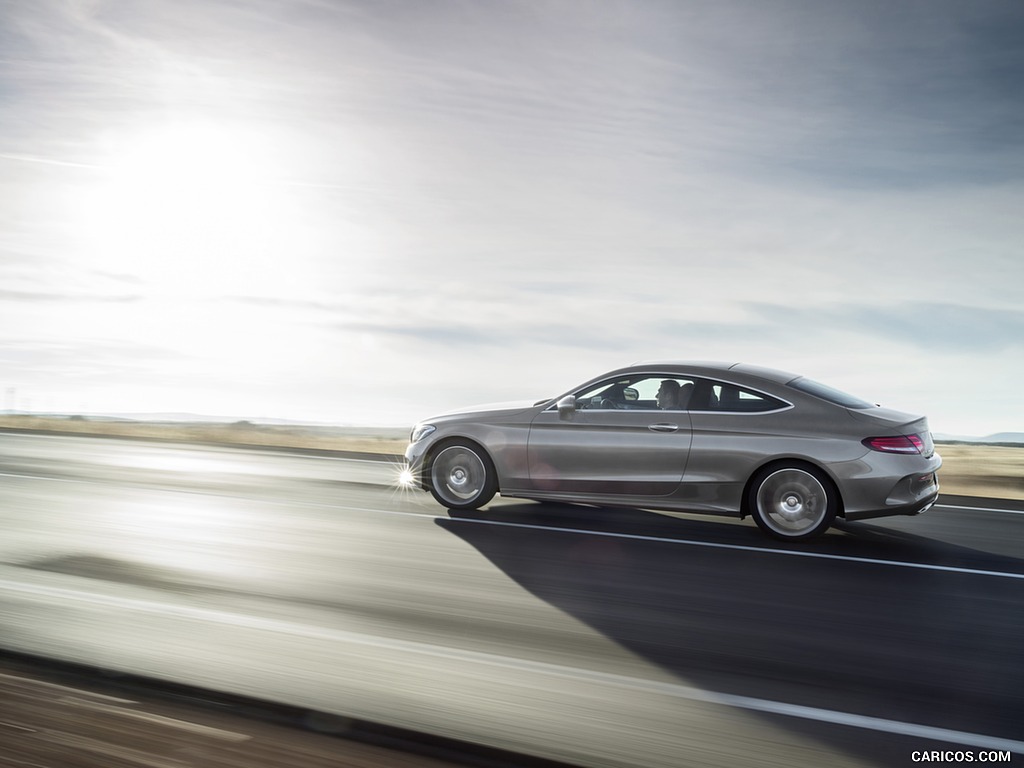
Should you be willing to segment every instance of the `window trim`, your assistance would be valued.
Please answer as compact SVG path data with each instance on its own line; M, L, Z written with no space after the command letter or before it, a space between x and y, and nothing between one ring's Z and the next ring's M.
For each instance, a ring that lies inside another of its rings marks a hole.
M583 389L573 390L561 396L572 395L576 396L576 392L595 388L606 384L611 384L623 378L652 378L659 377L667 379L688 379L693 381L696 387L699 382L708 382L711 386L715 384L730 385L765 397L783 403L782 407L764 411L741 411L698 409L689 408L663 411L665 413L711 414L719 415L754 416L779 413L795 408L794 404L788 400L755 387L721 378L711 378L705 375L695 375L683 372L677 372L669 373L655 369L647 371L641 370L609 377L599 381L590 386L585 385ZM558 397L551 405L543 410L547 411L557 411L557 401L562 398Z
M786 399L749 385L718 378L713 379L708 377L694 377L707 382L712 386L716 384L733 386L742 390L757 394L783 404L779 407L761 411L752 411L708 409L689 409L688 413L699 414L728 415L739 416L758 416L762 415L779 413L795 408L794 404Z

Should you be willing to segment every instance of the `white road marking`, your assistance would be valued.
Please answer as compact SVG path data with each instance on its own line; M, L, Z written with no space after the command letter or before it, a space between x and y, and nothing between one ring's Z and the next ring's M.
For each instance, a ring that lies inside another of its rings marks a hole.
M304 501L278 501L261 498L249 499L261 504L291 508L300 507L319 508L435 520L454 520L465 523L525 529L554 533L566 533L710 548L822 559L972 575L1024 580L1024 573L1005 572L882 559L849 556L800 550L793 550L643 535L490 520L477 520L420 512L361 507ZM0 476L22 477L97 485L110 485L104 481L95 481L0 473ZM170 493L184 493L192 495L224 495L202 490L180 489L152 489ZM1005 509L984 509L972 507L954 507L961 509L1024 514L1022 511ZM229 498L248 500L230 494Z
M888 733L920 738L935 743L947 743L984 749L1024 753L1024 742L967 732L928 726L811 707L807 707L780 702L723 694L713 694L724 704L751 710Z
M554 525L541 525L525 522L510 522L506 520L473 520L462 517L451 517L444 515L432 515L383 509L371 509L364 507L335 506L334 509L411 517L422 517L433 520L449 520L475 525L495 525L503 527L545 531L549 534L569 534L663 544L675 544L688 547L704 547L708 549L725 549L791 557L809 557L825 560L840 560L845 562L868 563L874 565L889 565L900 568L917 568L921 570L937 570L949 573L966 573L972 575L985 575L1001 579L1018 579L1024 581L1024 573L998 570L984 570L980 568L960 568L949 565L939 565L901 560L888 560L871 557L854 557L850 555L835 555L824 552L811 552L793 549L777 549L770 547L753 547L742 544L723 544L719 542L708 542L691 539L673 539L669 537L645 536L638 534L622 534L609 530L590 530L586 528L571 528Z
M66 697L59 701L64 704L103 713L142 721L153 724L190 732L194 734L227 741L236 742L248 741L252 738L248 735L158 715L144 711L128 709L121 707L70 697Z
M961 510L1013 514L1019 514L1024 515L1024 510L1020 510L1003 508L993 508L970 506L943 504L937 504L933 507L939 509Z
M97 481L91 481L82 479L70 478L61 478L42 475L36 475L20 473L16 473L0 472L0 477L41 480L48 480L60 482L79 482L87 484L97 484Z
M118 704L132 704L137 703L132 700L91 692L49 682L2 673L0 673L0 682L17 685L24 688L42 688L64 694L72 694L90 697L96 700L110 702Z
M28 733L34 733L38 732L36 729L5 721L0 720L0 728L7 728Z
M1024 742L1005 738L782 702L710 691L678 683L640 678L547 662L514 658L464 649L454 649L433 644L371 635L351 631L316 627L288 621L139 599L100 595L69 589L5 581L0 581L0 591L71 602L76 605L90 604L223 624L255 630L289 634L392 651L487 665L528 673L605 685L621 689L634 690L687 700L917 738L978 748L1024 753Z

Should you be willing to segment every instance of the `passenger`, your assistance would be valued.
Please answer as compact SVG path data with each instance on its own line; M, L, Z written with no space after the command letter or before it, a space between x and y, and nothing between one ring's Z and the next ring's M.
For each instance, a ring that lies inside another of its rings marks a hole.
M680 405L679 399L680 393L680 385L678 381L672 380L663 380L657 393L657 403L659 408L665 410L680 410Z

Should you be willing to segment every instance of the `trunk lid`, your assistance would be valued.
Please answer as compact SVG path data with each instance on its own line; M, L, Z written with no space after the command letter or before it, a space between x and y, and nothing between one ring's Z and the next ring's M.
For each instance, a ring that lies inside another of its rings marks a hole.
M917 415L882 407L875 407L868 409L848 409L848 412L855 421L863 422L865 427L872 434L865 434L866 437L889 434L916 435L923 441L922 455L929 457L934 454L935 449L927 418L923 416Z

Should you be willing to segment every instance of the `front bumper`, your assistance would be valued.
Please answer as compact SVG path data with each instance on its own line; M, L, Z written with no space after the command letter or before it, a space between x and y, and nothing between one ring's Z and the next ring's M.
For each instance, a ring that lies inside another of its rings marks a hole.
M409 443L404 454L406 463L402 473L407 487L418 487L429 491L429 487L423 474L424 462L426 455L429 441L422 440L415 443Z

